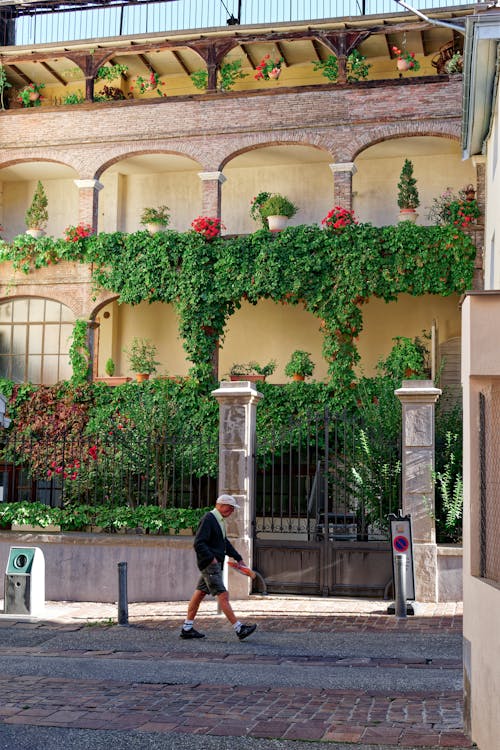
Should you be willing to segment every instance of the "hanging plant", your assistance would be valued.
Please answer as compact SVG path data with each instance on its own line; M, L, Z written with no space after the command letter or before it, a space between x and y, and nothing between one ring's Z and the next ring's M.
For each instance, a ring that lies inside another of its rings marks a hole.
M45 87L45 83L31 83L18 93L18 102L23 104L24 107L28 108L41 106L42 97L40 91Z
M280 77L282 62L283 64L285 58L271 59L270 53L264 56L264 57L256 67L256 72L254 76L255 80L276 80Z
M232 62L222 64L218 72L218 89L221 91L228 91L232 89L236 81L249 76L241 70L241 61L237 60ZM203 90L207 88L208 84L208 70L200 70L192 73L190 77L194 85L198 89Z
M403 45L403 49L399 49L397 46L393 46L392 49L393 53L397 56L397 64L398 70L403 71L408 71L417 72L420 68L420 64L415 58L415 52L408 52Z
M145 77L139 75L133 80L133 84L130 88L130 92L137 90L139 94L143 94L155 91L161 97L165 97L168 95L160 90L160 86L165 86L165 83L160 80L159 74L151 70L149 76Z
M112 81L118 78L127 73L128 69L128 65L117 64L112 65L105 65L100 67L97 72L95 80L103 80Z
M5 68L3 65L0 65L0 105L2 110L6 109L4 96L5 94L5 90L12 87L12 84L8 81Z
M358 50L355 50L347 56L346 70L347 82L352 83L362 79L366 79L369 73L370 64L366 62L366 57L362 55ZM314 71L321 71L322 75L327 78L330 82L335 83L338 79L338 60L336 55L330 54L325 60L313 61Z

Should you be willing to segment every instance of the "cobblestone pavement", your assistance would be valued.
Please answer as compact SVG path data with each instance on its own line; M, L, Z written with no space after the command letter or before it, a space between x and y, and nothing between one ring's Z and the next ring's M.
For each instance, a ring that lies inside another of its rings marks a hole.
M116 625L117 605L58 602L48 603L45 619L33 622L0 617L0 728L21 725L107 731L185 735L312 741L382 747L462 748L472 746L462 730L461 643L461 604L424 605L416 616L400 620L386 614L387 602L376 601L293 597L254 597L234 605L242 620L258 622L258 632L245 642L238 642L212 603L207 604L196 626L208 634L204 641L179 641L178 632L187 603L129 604L129 628ZM395 688L395 675L409 683L405 691Z

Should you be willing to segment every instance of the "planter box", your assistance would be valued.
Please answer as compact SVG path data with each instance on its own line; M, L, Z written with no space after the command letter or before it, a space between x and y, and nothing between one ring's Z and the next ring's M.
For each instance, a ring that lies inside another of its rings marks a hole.
M11 527L11 531L28 532L35 532L39 533L54 532L60 532L62 528L58 525L50 524L43 526L27 524L19 524L15 522L12 522Z
M112 387L122 385L133 380L129 377L119 376L114 376L110 377L106 376L107 377L98 377L94 379L94 382L103 382Z

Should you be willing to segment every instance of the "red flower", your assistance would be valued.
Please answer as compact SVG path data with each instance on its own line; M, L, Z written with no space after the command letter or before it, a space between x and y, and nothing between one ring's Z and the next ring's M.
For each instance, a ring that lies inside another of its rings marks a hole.
M322 224L328 229L340 230L350 225L358 223L352 210L345 209L339 206L335 206L322 221Z
M223 225L218 217L209 217L201 216L194 219L191 225L194 231L203 235L207 239L211 239L219 235L220 235L221 229L225 229L225 226Z

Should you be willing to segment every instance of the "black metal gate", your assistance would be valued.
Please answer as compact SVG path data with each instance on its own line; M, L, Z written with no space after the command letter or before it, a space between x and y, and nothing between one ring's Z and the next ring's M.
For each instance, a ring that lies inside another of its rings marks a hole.
M256 451L256 503L254 525L254 565L265 578L268 591L307 594L366 596L383 596L392 579L391 560L387 529L387 515L399 508L400 465L398 445L390 445L380 436L372 434L361 422L342 416L331 415L326 411L278 433L270 429L266 436L258 435Z

